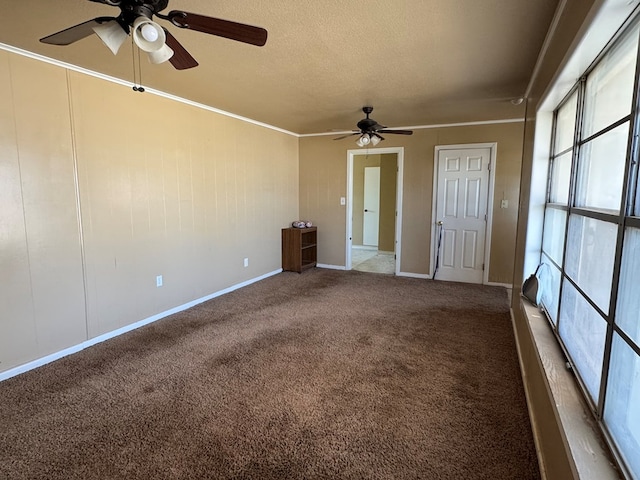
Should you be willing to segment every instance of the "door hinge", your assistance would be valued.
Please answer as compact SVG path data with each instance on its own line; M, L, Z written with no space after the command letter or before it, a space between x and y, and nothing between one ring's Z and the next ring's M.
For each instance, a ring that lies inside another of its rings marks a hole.
M491 164L489 161L488 166L488 170L491 171Z
M485 269L485 265L483 262L482 267L483 272Z

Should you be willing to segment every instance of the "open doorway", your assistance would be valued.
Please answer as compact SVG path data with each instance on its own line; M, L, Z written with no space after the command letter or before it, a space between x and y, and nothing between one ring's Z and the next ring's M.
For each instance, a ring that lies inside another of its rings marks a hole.
M401 189L402 183L402 148L381 148L380 149L352 150L348 151L348 188L346 268L356 270L378 273L395 274L399 273L400 257L399 246Z

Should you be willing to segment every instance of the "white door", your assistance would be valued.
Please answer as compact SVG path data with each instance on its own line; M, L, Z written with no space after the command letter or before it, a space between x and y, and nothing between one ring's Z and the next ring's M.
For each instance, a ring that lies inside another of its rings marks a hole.
M378 246L379 236L379 220L380 198L380 167L365 167L364 172L364 203L363 226L363 245L368 246Z
M436 209L437 221L442 223L436 235L441 235L439 251L436 251L438 267L435 278L441 280L457 281L469 283L483 283L484 258L489 184L489 174L491 151L488 147L468 149L440 150L438 156L438 175Z

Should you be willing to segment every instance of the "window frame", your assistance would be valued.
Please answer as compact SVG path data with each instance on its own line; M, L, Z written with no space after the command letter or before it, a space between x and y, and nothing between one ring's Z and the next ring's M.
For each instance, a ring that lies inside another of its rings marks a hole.
M638 150L640 130L640 17L628 21L610 41L553 110L553 115L547 174L543 224L546 225L547 212L551 209L564 211L566 216L564 232L562 261L560 265L555 262L549 252L544 250L544 228L540 250L540 260L550 261L560 272L560 282L557 301L557 317L555 323L544 305L540 306L565 356L575 375L584 397L622 470L631 478L628 470L604 419L608 381L610 370L614 333L632 349L633 353L640 358L640 341L637 345L616 323L616 313L621 266L626 229L630 227L640 228L640 188ZM603 311L566 272L567 252L570 220L572 216L586 217L613 224L617 230L608 312ZM587 83L589 76L607 54L633 33L638 37L635 55L635 66L630 113L584 138L583 133ZM582 149L586 144L622 125L629 122L620 197L620 207L618 211L576 206L577 187ZM596 399L592 400L587 387L560 333L563 291L566 280L606 323L606 331L599 389ZM571 146L555 153L556 134L559 111L577 94L573 141ZM571 151L571 161L567 204L551 202L555 160Z

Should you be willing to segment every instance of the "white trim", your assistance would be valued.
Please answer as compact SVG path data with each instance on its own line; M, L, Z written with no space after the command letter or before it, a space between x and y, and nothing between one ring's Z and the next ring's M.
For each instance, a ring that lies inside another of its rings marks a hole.
M336 270L346 270L346 267L344 266L337 265L323 264L319 264L319 263L315 265L319 268L331 269Z
M427 274L422 274L407 272L400 272L396 274L397 276L413 278L424 279L432 279L431 275Z
M299 138L306 137L341 135L352 133L351 130L302 134L297 133L226 111L181 97L157 90L145 86L145 93L149 93L215 113L286 134ZM84 68L39 54L6 44L0 42L0 49L23 56L84 74L107 81L128 87L132 87L137 85L129 81ZM393 127L400 129L410 129L414 130L423 129L444 128L466 126L524 122L524 118L477 121L443 124L409 126L405 127Z
M304 134L300 134L242 116L223 110L151 88L145 87L145 93L149 93L215 113L229 117L299 138L306 137L341 135L352 133L351 130L332 132L327 132ZM23 56L84 74L107 81L128 87L132 87L136 85L129 81L87 69L39 54L25 50L6 44L0 42L0 49ZM444 128L466 126L524 122L524 118L516 118L514 119L508 119L466 122L443 124L409 126L407 127L394 127L400 129L410 129L414 130L423 129Z
M38 359L29 362L0 373L0 382L33 369L37 368L69 355L80 352L84 349L144 326L166 317L185 310L204 302L257 282L282 272L282 268L234 285L206 296L181 305L136 322L87 340L81 343Z
M352 270L352 257L351 253L352 245L352 238L353 198L353 160L354 162L353 154L349 153L353 150L349 150L347 153L347 181L346 204L346 215L345 219L346 223L345 260L344 270Z
M484 260L485 268L483 274L483 285L489 284L488 277L489 273L491 242L491 237L493 218L493 203L497 154L497 142L490 142L488 143L462 144L448 145L439 145L435 147L434 157L433 191L432 206L431 227L430 264L429 274L433 277L433 271L435 267L436 243L437 228L434 228L436 225L437 210L438 166L439 151L448 150L486 148L490 150L488 195L487 204L487 219L485 237L485 243Z
M409 129L414 130L425 129L446 128L467 126L484 125L511 123L519 123L524 122L525 118L516 118L512 119L491 120L483 121L476 121L455 123L443 124L422 125L401 127L394 127L391 129ZM336 136L353 133L353 130L346 130L344 131L340 131L324 132L304 134L298 134L298 137Z
M513 285L508 283L492 282L485 282L484 284L488 286L492 286L503 287L509 289L513 289Z
M395 237L395 274L398 275L400 271L401 263L402 230L403 222L402 218L403 206L403 195L404 173L404 147L399 147L397 154L397 178L396 201L396 214Z
M423 279L431 279L431 276L427 274L422 274L407 272L398 272L395 276L402 277L414 278ZM341 266L321 264L317 264L317 268L322 268L338 270L342 270L344 271L348 269L344 266Z
M354 156L359 155L376 154L396 154L397 160L396 195L395 244L394 274L398 275L400 271L401 255L402 214L403 194L403 179L404 147L388 147L382 148L351 149L347 151L347 204L346 212L345 269L352 270L352 257L351 259L352 239L353 199L353 172Z
M378 251L378 247L374 246L358 245L352 245L352 249L364 250L373 251Z
M132 87L136 85L129 81L121 79L87 69L51 58L2 43L0 43L0 49L47 63L114 83L128 87ZM300 137L300 135L290 131L245 117L210 106L181 97L157 90L145 86L145 92L172 100L235 119L258 126L296 137Z

